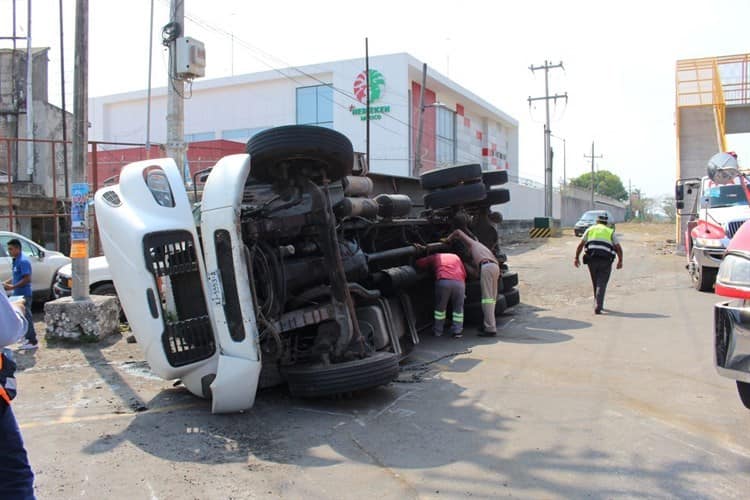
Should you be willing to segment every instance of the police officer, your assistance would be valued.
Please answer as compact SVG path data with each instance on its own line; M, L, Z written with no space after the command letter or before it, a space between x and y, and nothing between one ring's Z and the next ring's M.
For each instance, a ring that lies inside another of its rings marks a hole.
M608 218L606 214L602 214L597 217L596 223L587 229L582 236L576 250L574 262L575 267L580 267L579 256L585 247L584 264L588 265L593 287L595 302L594 314L601 314L603 307L607 284L610 277L612 264L616 255L618 259L617 269L621 269L623 265L623 254L621 246L612 228L608 227Z

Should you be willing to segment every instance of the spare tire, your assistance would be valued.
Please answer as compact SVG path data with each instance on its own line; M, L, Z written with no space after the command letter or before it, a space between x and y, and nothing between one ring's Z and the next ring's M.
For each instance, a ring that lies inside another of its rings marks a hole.
M497 170L491 171L483 172L482 177L483 182L488 186L502 185L508 182L508 170Z
M397 355L391 352L376 352L367 358L327 365L315 365L293 366L283 369L283 373L286 378L290 392L293 396L307 398L321 397L363 390L372 388L390 383L399 375L399 361Z
M472 303L464 303L464 324L471 326L483 326L483 313L481 305L481 302L474 302ZM495 308L495 317L502 315L507 308L505 295L499 294L496 301Z
M516 287L507 291L505 291L501 294L505 297L506 308L514 307L520 303L520 292Z
M439 190L429 193L424 196L424 205L428 208L437 209L478 202L484 200L486 196L486 190L483 183L476 183L474 184L466 184Z
M319 182L325 176L330 181L336 181L351 173L354 161L353 147L348 138L339 132L323 127L304 125L291 125L268 129L253 136L246 144L246 151L251 157L251 176L259 181L271 183L285 180L293 176L302 175Z
M453 186L460 183L478 181L482 176L481 164L464 164L436 169L424 173L420 175L420 181L423 189L428 190Z
M517 272L512 271L502 272L501 280L502 286L498 287L502 291L512 290L511 289L518 285L518 281L519 281Z
M502 204L506 203L510 201L510 191L505 188L493 188L491 189L487 189L486 195L485 204L490 206L495 205Z

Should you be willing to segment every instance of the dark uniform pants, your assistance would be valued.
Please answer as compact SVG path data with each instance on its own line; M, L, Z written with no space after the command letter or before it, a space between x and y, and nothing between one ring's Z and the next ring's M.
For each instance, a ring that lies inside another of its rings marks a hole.
M10 406L0 400L0 498L7 500L34 500L33 484L34 476L29 464L26 451L24 447L20 431Z
M465 293L465 283L462 281L446 279L438 279L435 284L435 295L434 318L433 331L436 336L442 335L445 323L447 306L449 302L452 304L452 325L451 330L453 334L460 334L463 329L463 312Z
M597 309L602 309L604 304L604 299L608 282L611 273L612 265L611 259L593 258L589 260L588 265L593 287L594 296Z

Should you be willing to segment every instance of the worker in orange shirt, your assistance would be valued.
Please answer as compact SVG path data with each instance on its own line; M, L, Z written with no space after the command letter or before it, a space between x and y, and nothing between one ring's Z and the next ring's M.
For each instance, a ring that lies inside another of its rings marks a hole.
M463 311L465 292L466 271L461 260L455 253L439 253L416 260L416 268L433 270L435 277L435 298L433 331L435 336L442 336L448 303L452 303L452 323L451 330L453 338L461 338L463 330Z

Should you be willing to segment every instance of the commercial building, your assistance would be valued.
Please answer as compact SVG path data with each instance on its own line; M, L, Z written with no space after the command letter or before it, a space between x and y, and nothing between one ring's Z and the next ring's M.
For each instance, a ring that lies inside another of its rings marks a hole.
M443 165L468 162L481 163L484 169L507 169L512 178L519 176L518 121L440 73L428 68L424 96L424 108L420 108L422 63L407 53L370 57L370 168L371 172L404 177L415 176L419 165L423 171ZM185 142L224 140L243 143L256 133L271 127L292 124L308 124L332 128L346 135L352 142L356 151L367 152L367 82L364 59L360 58L194 82L185 97ZM146 141L147 91L142 91L92 98L89 105L90 138L95 140L132 143ZM153 89L151 108L151 142L162 143L166 141L167 88ZM422 123L421 141L418 139L421 119ZM420 142L421 155L415 154Z

